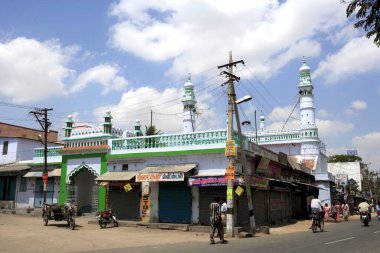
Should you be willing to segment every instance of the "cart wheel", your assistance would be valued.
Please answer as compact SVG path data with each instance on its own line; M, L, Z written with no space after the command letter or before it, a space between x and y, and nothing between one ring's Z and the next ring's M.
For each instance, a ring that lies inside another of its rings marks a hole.
M75 219L73 215L69 215L68 218L68 224L70 229L73 230L75 229Z
M48 224L49 216L48 218L48 214L46 211L43 215L43 222L44 226L47 226Z

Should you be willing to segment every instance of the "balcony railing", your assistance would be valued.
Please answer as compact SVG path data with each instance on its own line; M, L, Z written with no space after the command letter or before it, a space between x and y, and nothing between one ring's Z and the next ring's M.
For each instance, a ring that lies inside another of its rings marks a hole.
M111 151L131 150L152 149L167 148L180 147L208 145L219 144L224 144L227 139L227 130L217 130L213 131L196 132L185 134L171 134L163 135L145 136L116 139L110 140ZM235 132L235 140L237 136Z
M47 155L48 157L61 156L61 153L60 155L59 150L63 148L63 146L58 146L56 147L48 147L47 151ZM44 157L44 148L35 148L34 151L34 157Z

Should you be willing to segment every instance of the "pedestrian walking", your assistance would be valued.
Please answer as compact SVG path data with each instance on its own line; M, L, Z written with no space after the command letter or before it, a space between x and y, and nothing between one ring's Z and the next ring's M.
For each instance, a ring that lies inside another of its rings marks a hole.
M342 212L343 216L342 215L343 219L343 220L348 221L349 215L349 207L347 203L343 202L342 206L341 207Z
M324 221L327 222L329 218L330 212L330 208L328 204L329 203L325 203L324 208Z
M336 212L336 219L335 217L336 222L340 222L340 206L339 202L336 202L335 208Z
M220 243L224 243L228 242L224 239L224 231L221 216L221 212L220 203L219 205L220 198L216 197L210 205L209 209L210 213L210 222L211 226L210 239L210 244L215 244L214 237L215 232L217 229L220 240Z

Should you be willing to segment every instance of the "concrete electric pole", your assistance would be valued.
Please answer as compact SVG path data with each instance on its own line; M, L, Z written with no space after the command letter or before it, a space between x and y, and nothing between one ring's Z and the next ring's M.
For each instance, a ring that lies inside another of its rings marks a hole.
M236 157L237 153L234 139L233 124L233 114L235 110L239 139L239 143L243 168L245 180L246 191L248 202L251 234L255 234L256 228L253 210L252 197L250 185L250 175L246 160L244 147L242 137L240 122L237 104L251 99L250 97L241 99L241 101L236 101L236 96L234 86L234 81L240 81L239 77L233 75L233 67L240 63L244 64L243 60L233 62L232 57L232 51L229 54L229 63L218 67L219 69L221 68L228 67L228 72L224 71L222 73L228 76L228 96L228 135L226 145L227 166L226 167L227 191L227 224L226 233L228 237L234 237L234 230L233 232L234 225L234 183L235 179Z

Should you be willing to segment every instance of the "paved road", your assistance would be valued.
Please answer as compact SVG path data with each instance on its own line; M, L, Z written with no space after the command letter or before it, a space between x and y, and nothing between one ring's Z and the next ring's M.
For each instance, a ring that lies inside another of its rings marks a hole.
M380 247L380 222L374 218L369 227L364 227L357 218L350 221L337 224L327 224L326 231L314 234L308 229L309 221L273 230L275 235L260 235L256 237L242 239L234 238L230 239L228 244L221 244L209 245L208 233L199 233L124 227L112 228L100 230L97 224L88 224L88 219L81 217L77 219L78 228L73 231L66 228L65 222L53 223L46 227L42 226L42 218L0 214L0 252L93 252L97 253L110 252L153 252L158 253L179 252L183 253L190 252L255 252L266 253L272 252L291 253L336 252L344 249L345 253L368 252L378 252Z

